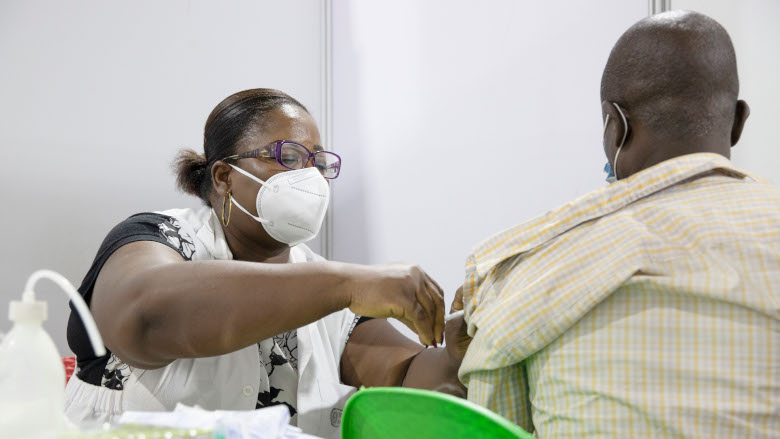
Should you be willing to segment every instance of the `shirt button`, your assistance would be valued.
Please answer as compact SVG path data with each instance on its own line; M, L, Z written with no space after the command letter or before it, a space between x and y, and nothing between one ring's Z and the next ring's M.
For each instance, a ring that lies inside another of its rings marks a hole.
M253 386L247 385L243 387L243 391L242 391L245 396L251 396L254 392Z

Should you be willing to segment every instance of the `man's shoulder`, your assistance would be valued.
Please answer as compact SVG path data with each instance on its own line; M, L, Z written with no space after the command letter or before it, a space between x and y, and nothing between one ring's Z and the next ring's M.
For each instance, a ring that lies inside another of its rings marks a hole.
M648 168L627 178L590 192L574 200L535 218L495 234L474 247L470 256L466 271L473 271L481 277L501 262L513 256L535 249L571 231L584 228L601 218L626 212L625 208L642 201L650 200L682 183L710 173L718 173L734 181L742 181L748 174L735 168L728 159L716 154L690 154L671 159ZM776 191L776 188L761 183L764 191Z

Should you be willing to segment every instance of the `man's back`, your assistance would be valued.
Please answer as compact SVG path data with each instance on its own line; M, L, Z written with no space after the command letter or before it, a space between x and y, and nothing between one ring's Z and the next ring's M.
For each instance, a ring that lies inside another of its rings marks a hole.
M722 158L707 153L679 158L646 170L618 186L582 198L530 227L545 232L560 227L560 234L552 233L550 239L534 243L495 266L481 281L486 291L479 292L469 320L479 329L461 372L470 380L469 399L490 407L530 429L535 428L539 437L780 437L780 191L775 187L742 177ZM692 169L711 160L712 168L690 178L677 168L688 166ZM660 189L644 196L643 191L660 181ZM510 239L524 239L520 227ZM663 183L673 173L680 181Z
M659 193L600 220L606 228L625 227L625 240L636 240L635 248L647 255L647 271L637 274L546 348L529 359L526 364L534 424L541 437L578 437L601 429L607 437L725 437L780 436L780 238L780 192L772 186L746 183L725 176L709 176Z
M473 340L458 374L468 386L470 400L483 404L529 429L536 429L539 437L702 437L735 438L780 436L780 192L734 168L728 158L738 142L751 109L740 99L736 55L727 30L710 18L692 11L672 11L641 19L622 34L610 52L601 80L601 108L604 154L614 183L528 222L499 233L476 247L468 260L463 293L465 314Z

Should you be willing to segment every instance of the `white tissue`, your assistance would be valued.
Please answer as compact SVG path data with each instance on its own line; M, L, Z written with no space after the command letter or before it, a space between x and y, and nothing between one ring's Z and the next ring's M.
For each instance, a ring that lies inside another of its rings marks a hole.
M222 435L227 439L306 439L315 437L303 433L299 428L289 425L289 412L286 406L282 405L249 411L208 411L196 406L194 407L178 404L173 412L149 412L129 411L124 413L119 420L119 424L138 424L181 429L196 429L209 430Z

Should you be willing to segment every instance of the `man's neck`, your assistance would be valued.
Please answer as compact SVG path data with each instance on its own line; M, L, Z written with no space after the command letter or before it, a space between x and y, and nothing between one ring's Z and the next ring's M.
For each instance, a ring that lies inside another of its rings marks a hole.
M632 146L636 154L642 154L639 157L633 156L631 162L635 164L628 170L632 174L636 173L660 163L680 156L699 153L715 153L730 159L730 144L726 141L711 139L693 139L684 142L678 141L663 140L659 139L655 140L650 139L644 142L637 142Z

